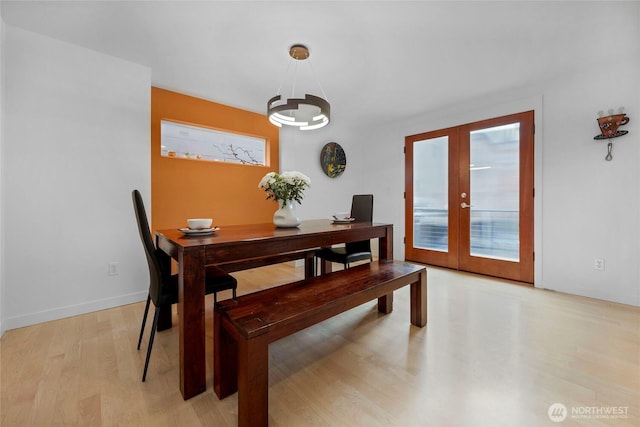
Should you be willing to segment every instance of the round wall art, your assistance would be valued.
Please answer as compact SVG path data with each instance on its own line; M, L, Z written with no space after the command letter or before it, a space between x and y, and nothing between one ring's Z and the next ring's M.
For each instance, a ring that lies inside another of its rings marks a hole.
M326 175L332 178L340 176L344 171L346 167L346 156L342 147L337 142L330 142L325 145L322 150L320 156L320 161L322 169Z

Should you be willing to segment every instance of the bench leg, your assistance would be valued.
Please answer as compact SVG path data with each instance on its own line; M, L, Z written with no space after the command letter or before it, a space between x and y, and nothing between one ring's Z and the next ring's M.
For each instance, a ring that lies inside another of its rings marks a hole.
M393 293L391 293L378 298L378 310L380 313L387 314L391 313L393 309Z
M241 338L238 343L238 426L268 426L268 341L260 337L247 340Z
M427 276L426 269L419 274L419 280L418 280L410 285L410 300L411 322L414 326L423 327L427 324Z
M213 359L214 373L213 377L214 387L214 391L220 400L234 393L238 390L238 373L237 365L238 361L236 341L228 332L222 323L223 321L222 317L218 311L214 309L214 338Z

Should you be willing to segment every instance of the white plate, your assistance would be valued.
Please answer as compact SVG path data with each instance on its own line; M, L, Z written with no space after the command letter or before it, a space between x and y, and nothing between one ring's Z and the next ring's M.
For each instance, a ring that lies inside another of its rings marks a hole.
M355 218L351 218L347 219L333 220L333 223L336 224L347 224L352 222L355 221Z
M212 234L220 229L219 227L213 227L215 228L203 229L197 229L183 228L177 229L180 231L188 235L205 235Z

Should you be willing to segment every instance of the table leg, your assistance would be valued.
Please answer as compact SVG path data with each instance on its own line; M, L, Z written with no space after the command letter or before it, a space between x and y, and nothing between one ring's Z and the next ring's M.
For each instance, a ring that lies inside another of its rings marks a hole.
M160 307L160 312L157 325L157 331L161 331L169 329L172 327L172 308L170 304ZM161 265L161 271L170 272L171 270L171 257L163 252L159 250L157 256L159 262Z
M306 256L305 259L305 278L309 278L315 276L315 256L311 255Z
M424 327L427 322L427 273L425 269L420 274L419 280L410 285L410 300L411 322L414 326Z
M160 307L160 309L157 326L157 331L162 331L166 330L171 329L172 325L172 306L169 304Z
M333 262L322 259L320 259L321 267L321 272L320 270L321 275L324 275L332 272L332 263Z
M384 237L379 238L378 242L379 250L379 259L393 259L393 227L394 226L390 225L386 227L386 232Z
M386 232L384 237L379 238L378 243L378 260L393 259L393 225L386 226ZM391 293L378 298L378 311L385 314L391 313L393 309L393 293Z
M178 257L179 267L179 301L178 306L179 328L180 380L180 387L184 400L188 399L206 390L205 322L204 298L205 282L205 264L204 249L185 252L181 250Z

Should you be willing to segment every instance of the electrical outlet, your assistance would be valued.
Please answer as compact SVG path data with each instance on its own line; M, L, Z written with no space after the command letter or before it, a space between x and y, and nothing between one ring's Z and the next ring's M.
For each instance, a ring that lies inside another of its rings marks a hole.
M597 258L595 259L594 260L594 269L597 270L605 270L605 261L606 260Z
M117 262L110 262L108 265L108 275L111 276L119 275L119 263Z

